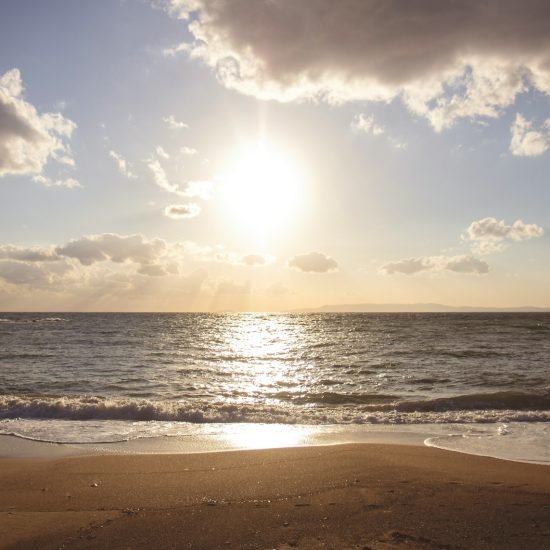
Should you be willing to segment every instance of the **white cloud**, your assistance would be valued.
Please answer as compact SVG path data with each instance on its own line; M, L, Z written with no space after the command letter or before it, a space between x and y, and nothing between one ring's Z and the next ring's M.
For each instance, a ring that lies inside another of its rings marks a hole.
M406 150L407 148L405 143L391 136L387 135L386 130L383 126L376 122L373 115L368 115L364 113L359 113L353 118L350 128L355 132L375 136L380 136L384 135L386 142L396 149Z
M522 115L518 113L511 128L511 138L510 149L513 155L518 156L539 156L546 152L550 147L550 118L546 121L543 127L535 129L532 122L525 119Z
M472 253L479 255L487 255L496 253L501 252L506 249L506 244L501 242L491 241L486 240L484 241L478 241L473 243L471 247Z
M198 151L194 148L186 146L180 148L180 152L185 155L187 156L191 156L196 155Z
M190 50L190 45L187 43L180 43L172 47L166 48L162 50L163 55L167 57L171 57L175 56L180 53L185 52L189 52Z
M168 117L163 118L163 121L167 124L170 129L182 129L189 128L189 127L186 123L179 121L177 121L173 115L169 115Z
M385 131L384 127L375 122L373 115L368 115L364 113L360 113L355 116L352 122L351 126L354 131L366 133L366 134L379 135L383 134Z
M190 17L191 13L200 7L200 0L162 0L161 6L173 17L179 19L186 20Z
M213 184L211 181L205 180L203 181L193 181L187 182L185 189L178 191L178 195L184 197L193 198L197 197L205 200L209 200L212 196L213 190Z
M289 267L297 269L304 272L324 273L338 270L338 264L334 259L319 252L311 252L295 256L288 261Z
M356 100L389 101L400 96L412 112L427 118L436 131L440 131L461 118L494 118L515 102L516 96L530 87L550 94L550 4L537 0L523 0L520 7L516 0L463 0L459 2L380 2L373 0L313 0L306 2L250 0L172 0L166 3L170 15L185 20L194 41L176 48L207 64L225 86L262 98L286 101L309 99L337 102Z
M178 190L178 186L174 184L170 184L167 176L166 172L158 160L150 159L147 161L147 165L152 172L154 181L156 185L165 190L169 192L176 193Z
M168 160L170 157L170 155L166 152L162 146L157 146L156 149L156 154L161 158Z
M110 150L109 155L115 162L117 166L120 173L124 176L130 179L136 178L136 176L131 170L129 164L126 159L125 159L119 154L112 150Z
M446 271L469 274L486 274L489 270L488 264L484 261L472 256L464 255L456 256L425 256L409 258L387 263L381 267L381 272L388 275L392 275L397 273L410 275L425 271L437 272Z
M470 240L475 241L490 242L507 240L520 241L542 236L544 232L543 228L535 224L526 224L521 220L517 220L508 226L502 219L500 221L493 217L486 218L472 222L467 229L467 235Z
M59 113L47 113L39 114L34 106L23 97L23 87L20 71L15 68L0 76L0 176L23 174L40 174L49 160L72 166L74 165L68 141L77 125Z
M170 218L175 219L192 218L197 216L201 213L201 208L197 205L193 203L189 203L187 204L175 204L167 206L164 210L164 215Z
M79 181L73 178L57 179L53 179L43 175L36 175L32 177L33 181L42 185L46 187L63 187L71 189L78 188L83 188Z

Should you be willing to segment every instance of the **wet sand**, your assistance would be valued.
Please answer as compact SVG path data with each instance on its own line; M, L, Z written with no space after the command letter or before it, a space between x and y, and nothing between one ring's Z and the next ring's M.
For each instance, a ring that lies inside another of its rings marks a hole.
M472 456L419 446L366 444L174 455L111 455L48 459L0 458L0 548L279 548L446 549L508 548L530 550L550 548L550 467Z

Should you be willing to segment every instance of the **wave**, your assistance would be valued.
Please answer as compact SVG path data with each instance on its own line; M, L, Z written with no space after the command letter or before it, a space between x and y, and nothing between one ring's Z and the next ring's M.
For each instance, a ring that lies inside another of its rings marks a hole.
M105 420L185 422L197 424L210 423L269 423L292 424L432 424L459 423L528 422L550 422L550 390L540 394L523 394L519 392L501 392L494 394L467 395L422 401L404 401L391 404L385 403L375 403L371 405L325 406L297 406L289 403L275 404L252 404L231 402L190 400L186 401L158 401L143 399L96 397L92 396L64 397L0 396L0 419L44 419L85 421L90 420Z
M403 412L419 412L493 409L497 410L510 409L521 411L527 410L538 411L550 411L550 390L546 389L539 392L533 392L529 393L516 391L507 391L471 394L417 401L404 401L397 404L396 409Z
M24 318L20 319L6 318L0 318L0 323L16 324L25 323L51 322L65 322L69 320L64 318L58 317L44 317L42 318L36 318L28 319Z

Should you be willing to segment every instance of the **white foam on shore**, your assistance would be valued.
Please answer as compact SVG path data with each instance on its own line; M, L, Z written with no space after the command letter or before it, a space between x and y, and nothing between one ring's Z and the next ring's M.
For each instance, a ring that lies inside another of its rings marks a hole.
M509 424L501 424L490 429L486 426L465 426L448 434L430 437L424 442L428 446L448 450L515 461L536 463L550 465L550 423L511 423Z
M101 421L87 426L89 430L97 429L95 441L58 443L26 438L18 434L0 435L0 456L53 458L86 454L153 454L210 452L234 450L357 443L376 443L408 445L426 445L442 449L509 460L545 464L550 464L550 450L547 443L550 435L550 425L546 423L519 423L475 426L460 424L449 425L357 426L340 426L336 425L320 426L272 424L220 424L198 425L183 423L159 423L155 436L149 431L141 437L129 437L125 440L101 440ZM126 422L128 434L134 429L134 436L140 429L139 423ZM77 433L80 428L75 424L72 428ZM59 430L66 430L67 426L60 426ZM46 430L51 433L51 424Z

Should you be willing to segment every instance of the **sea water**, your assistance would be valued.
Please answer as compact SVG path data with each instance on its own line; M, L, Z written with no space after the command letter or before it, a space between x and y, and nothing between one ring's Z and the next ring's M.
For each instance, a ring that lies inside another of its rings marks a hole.
M513 459L550 463L550 314L538 313L372 313L274 314L248 313L116 314L74 313L52 314L13 313L0 315L0 434L39 441L147 452L182 452L200 449L234 448L396 439L422 443L447 449Z

